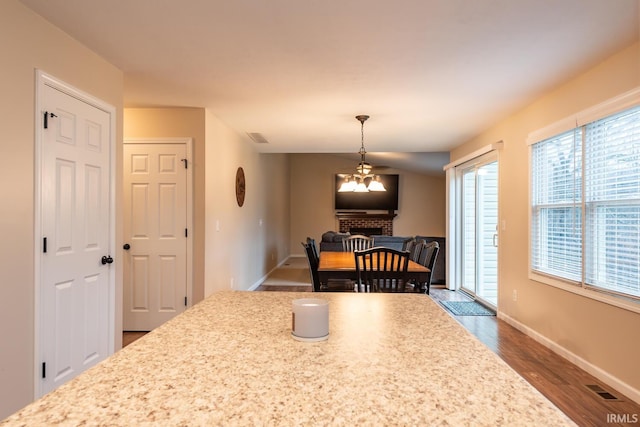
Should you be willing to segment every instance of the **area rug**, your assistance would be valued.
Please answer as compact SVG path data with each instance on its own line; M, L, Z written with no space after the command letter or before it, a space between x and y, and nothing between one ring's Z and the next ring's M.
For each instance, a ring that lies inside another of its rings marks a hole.
M440 301L441 304L452 313L455 315L464 316L495 316L495 313L482 305L474 301Z

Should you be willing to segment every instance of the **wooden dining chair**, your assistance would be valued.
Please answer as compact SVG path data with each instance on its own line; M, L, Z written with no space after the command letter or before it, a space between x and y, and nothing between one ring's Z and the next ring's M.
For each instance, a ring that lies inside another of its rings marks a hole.
M312 288L314 292L321 292L321 284L319 279L318 268L318 258L315 257L313 248L311 244L302 242L301 243L305 250L306 257L307 257L311 280Z
M367 236L361 235L353 235L346 237L342 240L343 248L343 252L351 252L368 249L373 247L373 238Z
M375 247L368 249L354 252L357 278L356 286L358 292L404 292L407 285L406 275L408 267L410 251L399 251L394 249L382 247Z
M420 255L424 249L426 247L427 243L424 239L420 239L418 240L414 240L410 247L409 252L410 250L410 260L416 262L418 262Z
M315 239L311 238L312 237L307 237L306 239L306 243L311 246L316 261L319 261L319 253L317 245Z
M418 263L420 258L420 255L423 254L426 249L427 243L423 238L418 240L413 240L409 248L407 249L410 253L409 258L412 261ZM415 279L410 279L406 286L407 287L406 291L411 290L415 292L420 292L422 289L422 284L417 282Z
M431 294L430 293L431 278L432 278L435 265L439 250L439 245L437 241L430 241L432 242L426 243L420 254L417 262L422 265L426 267L430 270L427 280L423 283L417 285L422 287L427 295Z
M301 242L302 246L304 247L308 262L313 292L354 292L354 285L352 281L348 280L330 280L326 283L322 283L320 280L318 271L319 263L319 257L317 251L312 242L307 243Z

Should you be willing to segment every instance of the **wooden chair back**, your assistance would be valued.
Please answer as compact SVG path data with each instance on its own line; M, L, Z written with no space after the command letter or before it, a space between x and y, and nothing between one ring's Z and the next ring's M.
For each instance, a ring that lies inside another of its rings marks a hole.
M319 259L314 255L314 249L312 245L308 243L301 242L302 246L304 247L308 262L310 273L312 288L314 292L321 292L321 285L318 272Z
M315 239L311 238L312 237L307 237L306 239L306 243L311 246L314 256L317 262L319 259L319 253L317 245Z
M394 249L382 247L381 246L354 252L357 277L357 292L405 292L405 288L407 284L406 275L410 255L409 251L399 251Z
M415 262L419 262L419 259L422 252L426 246L427 244L425 240L423 239L419 239L421 240L414 241L411 246L409 250L410 250L410 260Z
M425 267L429 268L430 272L428 275L428 278L426 282L422 284L427 295L430 293L431 278L432 278L439 249L439 245L437 241L431 241L425 245L421 252L417 262Z
M351 252L363 250L373 247L373 238L367 236L361 235L353 235L347 237L343 239L342 243L344 252Z

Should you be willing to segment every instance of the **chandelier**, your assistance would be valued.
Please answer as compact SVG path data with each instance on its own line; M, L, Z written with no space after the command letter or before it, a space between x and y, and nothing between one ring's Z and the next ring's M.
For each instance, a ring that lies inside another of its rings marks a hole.
M364 122L370 117L367 115L359 115L355 117L361 124L361 147L359 153L361 157L361 161L356 168L356 173L352 174L346 176L344 181L338 191L341 192L359 192L382 191L387 191L380 180L379 176L372 174L372 168L371 164L367 163L365 158L366 152L364 145ZM368 184L364 182L368 180Z

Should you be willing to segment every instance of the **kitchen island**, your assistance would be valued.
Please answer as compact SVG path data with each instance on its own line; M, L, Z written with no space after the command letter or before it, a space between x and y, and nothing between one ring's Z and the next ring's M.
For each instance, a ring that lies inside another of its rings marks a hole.
M329 339L312 343L294 340L291 336L291 308L293 299L310 297L309 293L222 291L218 292L69 382L1 422L0 426L77 425L450 425L573 425L564 414L425 295L407 294L320 293L312 295L329 301Z

